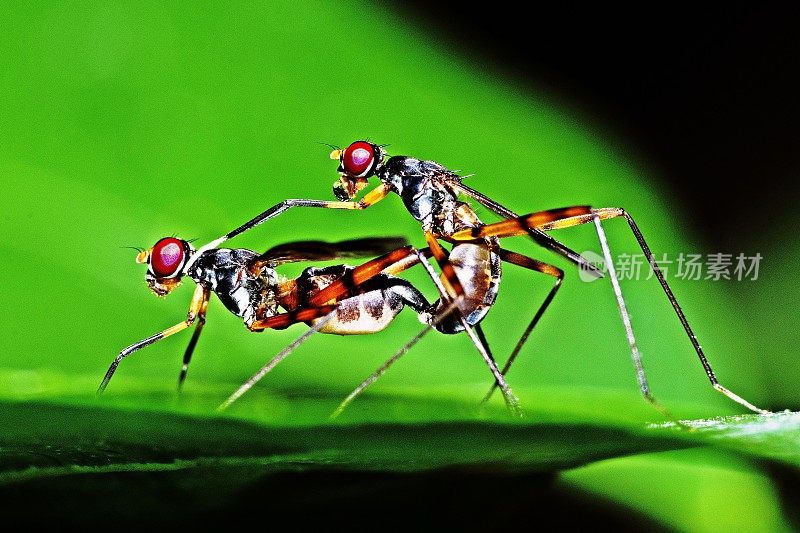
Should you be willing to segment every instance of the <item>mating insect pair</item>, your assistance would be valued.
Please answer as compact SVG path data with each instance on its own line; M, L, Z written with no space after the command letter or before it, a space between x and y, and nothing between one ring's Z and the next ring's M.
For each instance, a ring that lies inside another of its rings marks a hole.
M650 392L625 303L613 265L601 221L624 216L686 332L714 388L752 411L764 412L719 384L683 313L635 222L624 210L616 208L594 209L584 206L538 212L522 217L462 183L462 178L437 163L404 156L387 157L383 147L361 140L330 154L339 161L340 178L334 184L334 193L339 201L294 199L282 201L238 228L194 252L185 241L164 239L139 259L149 263L148 281L155 292L168 291L178 277L188 275L199 284L186 321L122 350L110 368L100 388L104 389L120 360L136 350L190 326L198 318L198 326L186 352L181 382L202 326L210 292L216 292L228 309L244 319L250 330L286 327L296 322L309 322L313 328L270 362L223 405L230 404L314 331L337 333L365 333L383 329L405 304L415 309L429 326L445 333L467 332L492 373L496 386L500 388L509 407L518 412L518 404L504 377L536 324L555 297L564 273L554 266L500 247L499 238L523 234L599 277L601 273L585 259L544 232L594 222L637 372L640 388L646 399L660 408ZM360 255L386 250L382 240L357 241L338 245L323 244L282 246L261 256L246 250L219 249L220 244L294 207L364 210L393 192L400 196L410 214L423 225L427 249L400 248L356 268L342 266L307 270L297 279L279 284L273 268L284 261ZM533 316L502 370L498 369L479 324L495 301L499 286L503 261L555 277L554 285ZM421 262L441 293L441 299L430 306L413 286L393 275ZM457 199L460 193L478 202L506 220L484 225L469 205ZM381 375L415 341L416 337L356 389L340 408ZM374 175L381 183L357 201L352 201ZM432 255L440 266L441 280L432 270L426 259ZM453 245L449 253L439 241ZM372 308L372 319L364 319ZM288 312L277 313L278 305ZM354 305L360 313L352 314Z

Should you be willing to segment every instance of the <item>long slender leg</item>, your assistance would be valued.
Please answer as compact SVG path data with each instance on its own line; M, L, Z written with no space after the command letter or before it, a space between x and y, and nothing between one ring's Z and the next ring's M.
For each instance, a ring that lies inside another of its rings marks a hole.
M426 232L425 235L429 249L439 265L443 275L444 287L446 293L442 293L443 298L454 301L462 298L465 294L464 289L457 275L453 265L449 260L447 251L439 244L436 238L433 234ZM496 365L496 363L488 345L488 342L479 323L475 328L476 334L468 333L473 342L476 338L482 347L483 353ZM460 315L459 319L466 330L470 330L471 326L466 321L464 317ZM439 278L434 279L434 284Z
M335 313L331 311L318 321L297 339L278 354L250 378L246 381L219 406L216 411L222 411L226 409L251 388L269 372L273 369L314 333L323 328L333 317Z
M495 223L467 229L451 234L448 238L455 241L466 240L472 240L491 237L502 237L526 235L531 227L542 228L549 230L590 222L593 216L593 211L590 206L573 206L564 208L546 210L512 218ZM581 221L568 225L559 225L564 221L573 219Z
M259 225L264 222L281 214L291 208L300 207L357 210L363 210L379 202L389 194L390 190L388 185L381 183L362 197L360 201L350 202L305 199L288 199L274 205L241 226L201 247L186 264L183 271L187 272L194 262L204 251L218 247L224 242ZM585 270L593 273L599 277L603 277L600 271L579 254L568 248L540 229L531 227L526 230L535 241L546 248L553 250L581 266ZM516 214L474 190L463 185L458 185L461 190L501 216L508 218L515 218Z
M446 293L451 299L464 295L464 289L457 275L453 266L448 259L448 254L438 242L436 238L433 234L426 232L425 237L429 247L442 272L445 284Z
M629 226L685 331L713 388L748 409L757 413L764 414L769 412L757 407L720 384L696 337L641 232L634 220L626 211L620 208L608 208L588 209L585 205L553 211L536 213L481 227L481 238L484 234L499 237L525 234L524 225L534 225L540 229L547 230L561 229L591 222L598 224L595 220L606 220L623 216L627 221ZM453 240L474 240L478 236L472 236L469 230L450 235ZM559 212L564 213L562 218L557 217Z
M622 209L616 208L603 208L592 210L597 216L595 224L599 227L601 219L613 218L619 216L624 216L648 261L690 340L713 388L720 392L732 400L752 411L766 415L769 411L761 409L750 403L720 384L696 337L675 297L642 234L632 217Z
M334 315L336 307L333 303L347 297L362 284L384 271L396 272L409 268L425 258L425 252L416 250L410 245L388 253L355 268L346 276L332 283L309 300L309 305L319 305L319 307L304 307L253 322L249 327L252 331L260 331L266 329L282 329L299 322L305 322L321 317L325 318L316 322L312 328L268 363L258 372L246 382L218 408L224 410L248 390L314 332L322 328Z
M438 315L416 335L387 360L385 363L369 376L345 398L331 415L330 418L334 419L339 416L350 403L388 370L390 366L398 360L404 355L420 340L433 329L436 324L447 316L457 308L457 301L454 301Z
M364 264L353 270L349 280L344 280L339 287L333 289L333 294L321 294L340 280L338 280L316 295L319 302L331 301L337 293L347 292L347 288L357 283L363 283L370 275L374 275L379 272L394 273L414 265L418 262L422 264L431 279L436 286L442 298L453 301L435 317L428 326L424 329L347 397L335 412L334 416L338 415L353 399L377 379L397 360L415 344L436 324L450 314L457 311L462 296L451 297L434 270L427 261L426 256L430 253L446 261L446 253L433 239L437 250L415 250L408 247L401 253L387 255ZM503 391L507 404L514 414L521 415L517 399L513 395L497 370L495 363L485 350L481 342L464 319L460 318L473 343L484 358L495 376L505 387ZM449 284L461 287L457 278ZM451 274L455 278L455 273L450 264ZM411 261L412 254L416 254L416 259ZM312 304L317 301L312 298Z
M372 374L344 400L332 414L332 419L337 416L360 394L386 372L391 365L401 357L437 324L453 312L457 312L457 307L463 295L451 298L436 273L427 261L427 256L437 253L428 248L424 250L417 250L410 247L406 247L397 251L376 259L358 267L351 273L350 279L342 281L341 288L333 289L339 292L357 283L362 283L378 273L396 274L420 262L438 290L440 295L444 299L453 301L449 305L430 321L428 325L389 359L377 371ZM325 294L317 294L318 301L328 301L329 295ZM460 288L460 284L456 278L454 285ZM455 278L455 273L450 265L451 275ZM329 289L330 284L324 291Z
M532 319L522 334L501 372L505 376L514 362L533 329L538 323L557 293L563 280L564 271L554 266L517 253L502 249L500 249L498 253L503 260L522 267L549 275L556 278L555 284L537 310ZM496 383L494 383L482 401L484 402L489 401L496 388Z
M336 308L331 304L348 296L362 284L382 272L398 272L401 264L403 269L409 268L420 261L424 266L429 275L436 285L443 298L447 298L447 293L441 282L426 260L426 252L407 246L391 252L357 267L341 278L337 280L309 299L309 305L322 305L322 307L311 307L299 309L254 322L249 327L254 330L260 330L268 328L284 328L294 323L311 320L320 316L322 312L331 313ZM464 319L460 318L472 340L500 383L508 406L515 414L520 415L518 402L504 381L492 359L486 353L479 340ZM243 385L244 389L232 396L221 408L226 408L291 352L291 349L287 349L269 363L258 373ZM460 299L456 299L433 323L439 320L450 313L452 308L456 308ZM379 377L375 376L370 383ZM303 337L298 343L308 337Z
M488 353L473 329L459 311L459 319L465 331L486 363L493 375L496 383L501 390L507 406L516 416L521 416L521 411L518 400L514 395L494 361ZM434 257L439 263L445 278L449 281L450 289L454 291L461 287L460 293L456 293L458 298L463 296L463 289L458 281L452 265L447 260L446 253L437 240L428 234L426 234L430 248ZM434 276L433 280L439 286L440 282L438 278ZM447 272L452 272L452 279ZM444 288L440 288L440 292L443 292Z
M599 221L622 216L627 220L630 228L642 250L692 344L713 388L729 398L750 410L760 414L766 414L770 411L762 410L720 384L691 327L675 297L642 234L632 217L627 212L620 208L601 208L592 210L593 218L602 242L605 237ZM574 221L563 221L558 224L558 228L587 222L584 217L575 217ZM610 252L605 261L609 264Z
M410 340L382 365L376 371L371 374L343 400L331 415L331 419L338 417L357 396L363 392L388 370L390 366L404 355L442 320L454 312L458 312L458 306L463 296L459 296L451 298L441 281L427 260L426 255L435 253L429 248L423 251L417 251L417 260L411 264L407 259L400 259L394 266L387 268L383 272L397 273L399 268L406 268L418 262L422 264L431 279L439 291L440 297L451 303L437 315L416 335ZM456 286L461 287L460 283L456 282Z
M602 250L604 259L622 320L628 342L630 347L632 359L636 368L637 378L640 388L642 394L647 400L670 418L672 418L653 396L647 381L640 354L633 331L629 314L613 264L613 260L604 230L599 217L594 217L594 221L599 240Z
M102 393L106 388L122 359L137 351L158 341L168 337L185 329L191 326L200 311L207 303L210 293L209 289L202 285L198 284L196 288L192 299L187 317L185 320L163 331L146 338L122 350L116 357L110 366L98 389L98 394Z
M436 238L433 234L426 232L425 235L429 249L439 265L442 272L445 284L443 287L448 292L442 293L443 299L445 296L449 300L454 300L462 298L465 292L452 264L449 260L448 253L438 242ZM476 332L476 336L486 354L493 362L495 361L489 347L488 342L479 323L474 327ZM459 318L466 329L470 328L463 316ZM435 282L440 278L436 278Z
M449 261L447 252L438 243L432 235L426 234L429 244L428 250L434 255L452 292L448 294L448 290L424 258L420 259L429 276L437 287L444 302L461 302L466 294L453 266ZM480 324L473 326L477 335L469 335L473 342L477 339L489 360L496 366L496 362L489 347L487 339ZM437 319L437 323L452 312L460 313L457 306L453 312L451 304ZM471 327L462 314L458 319L467 331Z
M274 315L270 317L252 322L248 327L252 331L262 331L266 329L284 329L296 323L307 322L328 315L336 309L335 305L325 305L318 307L306 307Z
M549 235L539 228L535 227L526 227L526 231L533 240L543 247L553 250L576 264L583 270L591 273L598 277L602 277L602 273L586 259ZM515 219L519 216L514 212L479 192L460 183L456 186L461 192L477 201L501 217L509 219Z
M239 227L201 247L192 257L195 260L201 256L204 251L218 247L224 242L259 225L264 222L281 214L291 208L298 207L358 210L364 209L378 202L388 194L389 188L385 184L381 184L369 192L360 200L356 202L350 202L304 199L288 199L276 204ZM190 259L183 269L184 273L191 267L194 261Z
M419 262L423 263L443 298L447 297L447 292L425 258L427 254L408 246L391 252L357 267L341 278L330 284L311 298L308 302L310 306L326 306L303 308L255 322L249 326L252 330L259 330L269 328L283 328L297 322L311 320L319 316L322 308L328 312L334 309L332 304L350 295L359 286L382 272L397 272L400 264L405 269ZM503 378L494 362L488 354L466 320L460 317L463 326L499 383L507 404L515 414L520 414L518 402ZM437 251L431 251L435 256L438 252L442 257L444 252L436 242ZM456 277L456 287L460 286ZM451 273L455 278L455 271Z
M344 276L330 284L309 299L309 305L314 306L322 305L337 301L351 294L353 289L382 272L390 270L397 272L396 266L401 263L405 268L409 268L418 262L415 258L420 256L419 251L410 245L398 249L358 266Z
M476 334L488 355L496 364L496 361L490 349L487 338L480 323L477 323L475 327ZM504 374L504 372L500 372Z
M196 320L197 322L191 339L184 354L183 362L178 382L178 391L181 392L186 378L190 361L194 350L201 334L206 321L206 316L209 299L205 299L198 312Z

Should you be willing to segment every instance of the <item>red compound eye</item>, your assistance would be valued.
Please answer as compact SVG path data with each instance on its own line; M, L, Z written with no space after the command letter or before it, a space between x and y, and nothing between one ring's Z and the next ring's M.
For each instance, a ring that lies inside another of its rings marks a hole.
M343 167L348 176L355 177L365 177L373 168L375 160L375 147L370 143L363 141L358 141L353 143L345 149L342 161Z
M180 269L183 266L186 253L183 242L179 239L170 237L159 240L153 247L150 260L150 266L154 275L158 278L166 278L174 276Z

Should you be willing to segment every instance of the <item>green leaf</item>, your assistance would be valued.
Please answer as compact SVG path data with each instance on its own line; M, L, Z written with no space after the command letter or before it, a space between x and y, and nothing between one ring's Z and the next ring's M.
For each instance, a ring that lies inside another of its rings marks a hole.
M457 466L492 470L535 471L559 470L610 457L696 446L717 446L751 456L800 466L800 414L784 413L765 416L750 415L646 425L611 425L594 422L557 422L496 416L484 421L477 418L399 422L364 422L346 423L306 421L303 425L271 424L220 416L208 416L83 405L61 405L43 402L5 403L0 414L0 426L8 428L2 440L3 454L0 458L1 482L8 483L38 477L94 472L182 470L203 466L250 467L256 470L274 470L300 465L305 467L389 471L415 471ZM454 412L452 404L426 401L425 409ZM295 408L302 412L305 403L320 403L320 398L292 400ZM413 401L393 399L393 409L414 407ZM370 404L387 408L387 399Z
M189 500L203 510L187 523L219 517L261 503L264 494L286 503L272 513L298 511L295 497L304 498L310 509L351 508L359 498L385 504L374 492L383 486L400 502L415 499L402 486L435 499L442 484L454 483L451 493L479 500L487 486L516 487L501 500L540 490L556 513L568 513L574 495L552 487L553 476L561 471L607 459L696 447L710 448L797 468L800 464L800 414L749 415L671 422L645 422L660 416L647 406L631 414L610 406L636 397L614 398L605 393L584 394L585 408L560 398L562 409L554 408L560 399L538 391L520 391L528 406L536 396L547 411L528 410L522 419L512 418L498 401L482 409L476 406L474 391L441 390L424 394L366 394L336 421L326 419L342 395L331 392L253 390L223 415L211 413L224 395L212 390L185 396L176 404L174 392L136 391L136 382L99 399L76 396L70 403L58 400L3 401L0 407L0 499L33 501L56 494L62 505L47 510L43 516L80 522L96 513L119 517L134 509L151 514L141 519L176 520L171 502ZM360 487L348 497L331 487L340 483ZM20 502L10 516L29 515L31 508ZM597 404L611 410L598 415ZM622 522L630 524L631 516L625 513Z
M753 414L674 422L670 422L649 426L654 430L670 430L687 440L734 450L743 454L800 467L800 413L785 411L763 416Z
M15 429L3 439L2 481L6 483L33 477L67 475L72 473L188 469L200 466L247 467L257 470L274 470L300 465L308 467L365 470L412 471L454 466L533 471L562 469L599 459L633 453L686 446L681 440L658 434L651 437L628 430L588 424L538 424L469 420L445 422L387 422L298 426L271 426L240 420L153 412L33 403L5 404L0 419L4 427Z

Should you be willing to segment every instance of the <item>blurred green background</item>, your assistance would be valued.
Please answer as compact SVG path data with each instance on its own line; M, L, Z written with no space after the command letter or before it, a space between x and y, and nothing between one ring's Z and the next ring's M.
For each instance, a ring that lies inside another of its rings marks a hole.
M208 242L284 198L330 198L336 167L323 143L343 145L362 137L388 144L388 151L437 161L470 176L467 183L519 213L568 205L623 206L634 215L656 253L706 253L685 221L692 219L679 194L664 189L638 149L615 141L603 127L560 103L556 94L526 90L502 79L394 16L384 5L360 2L283 4L35 3L0 7L4 23L0 38L0 166L3 196L0 255L6 278L2 286L0 395L8 401L37 399L89 403L109 363L121 348L183 319L193 287L183 286L163 300L149 294L130 246L148 247L168 234ZM564 287L508 378L533 416L659 419L640 398L613 296L607 282L585 283L559 258L518 237L506 245L568 270ZM784 241L797 219L781 231L764 228L763 249L718 251L763 253L760 279L743 283L670 280L722 383L755 403L776 408L799 406L793 392L800 374L793 357L797 339L796 286L790 282L797 243ZM669 528L700 531L731 524L748 531L784 529L779 491L759 468L735 458L674 454L616 460L564 473L557 483L639 512ZM712 389L656 281L623 283L654 394L678 416L708 416L742 411ZM421 327L408 311L384 332L368 337L315 336L258 386L278 398L292 391L331 391L342 397ZM189 375L185 393L205 395L211 407L302 332L303 327L252 335L214 299ZM362 213L295 209L230 243L256 250L303 238L332 240L379 235L402 235L422 246L421 231L395 196ZM376 393L462 390L479 392L489 384L488 372L465 338L431 334L374 386ZM157 344L123 362L102 402L131 408L176 409L173 390L188 332ZM550 279L508 266L496 306L483 323L493 349L502 359L550 288ZM616 253L639 253L634 240L620 220L605 224ZM557 236L575 250L598 250L591 227L561 231ZM286 402L281 421L305 417ZM238 416L270 421L270 413L239 411ZM713 507L714 525L701 515L700 504ZM736 511L744 505L755 509L745 521Z

